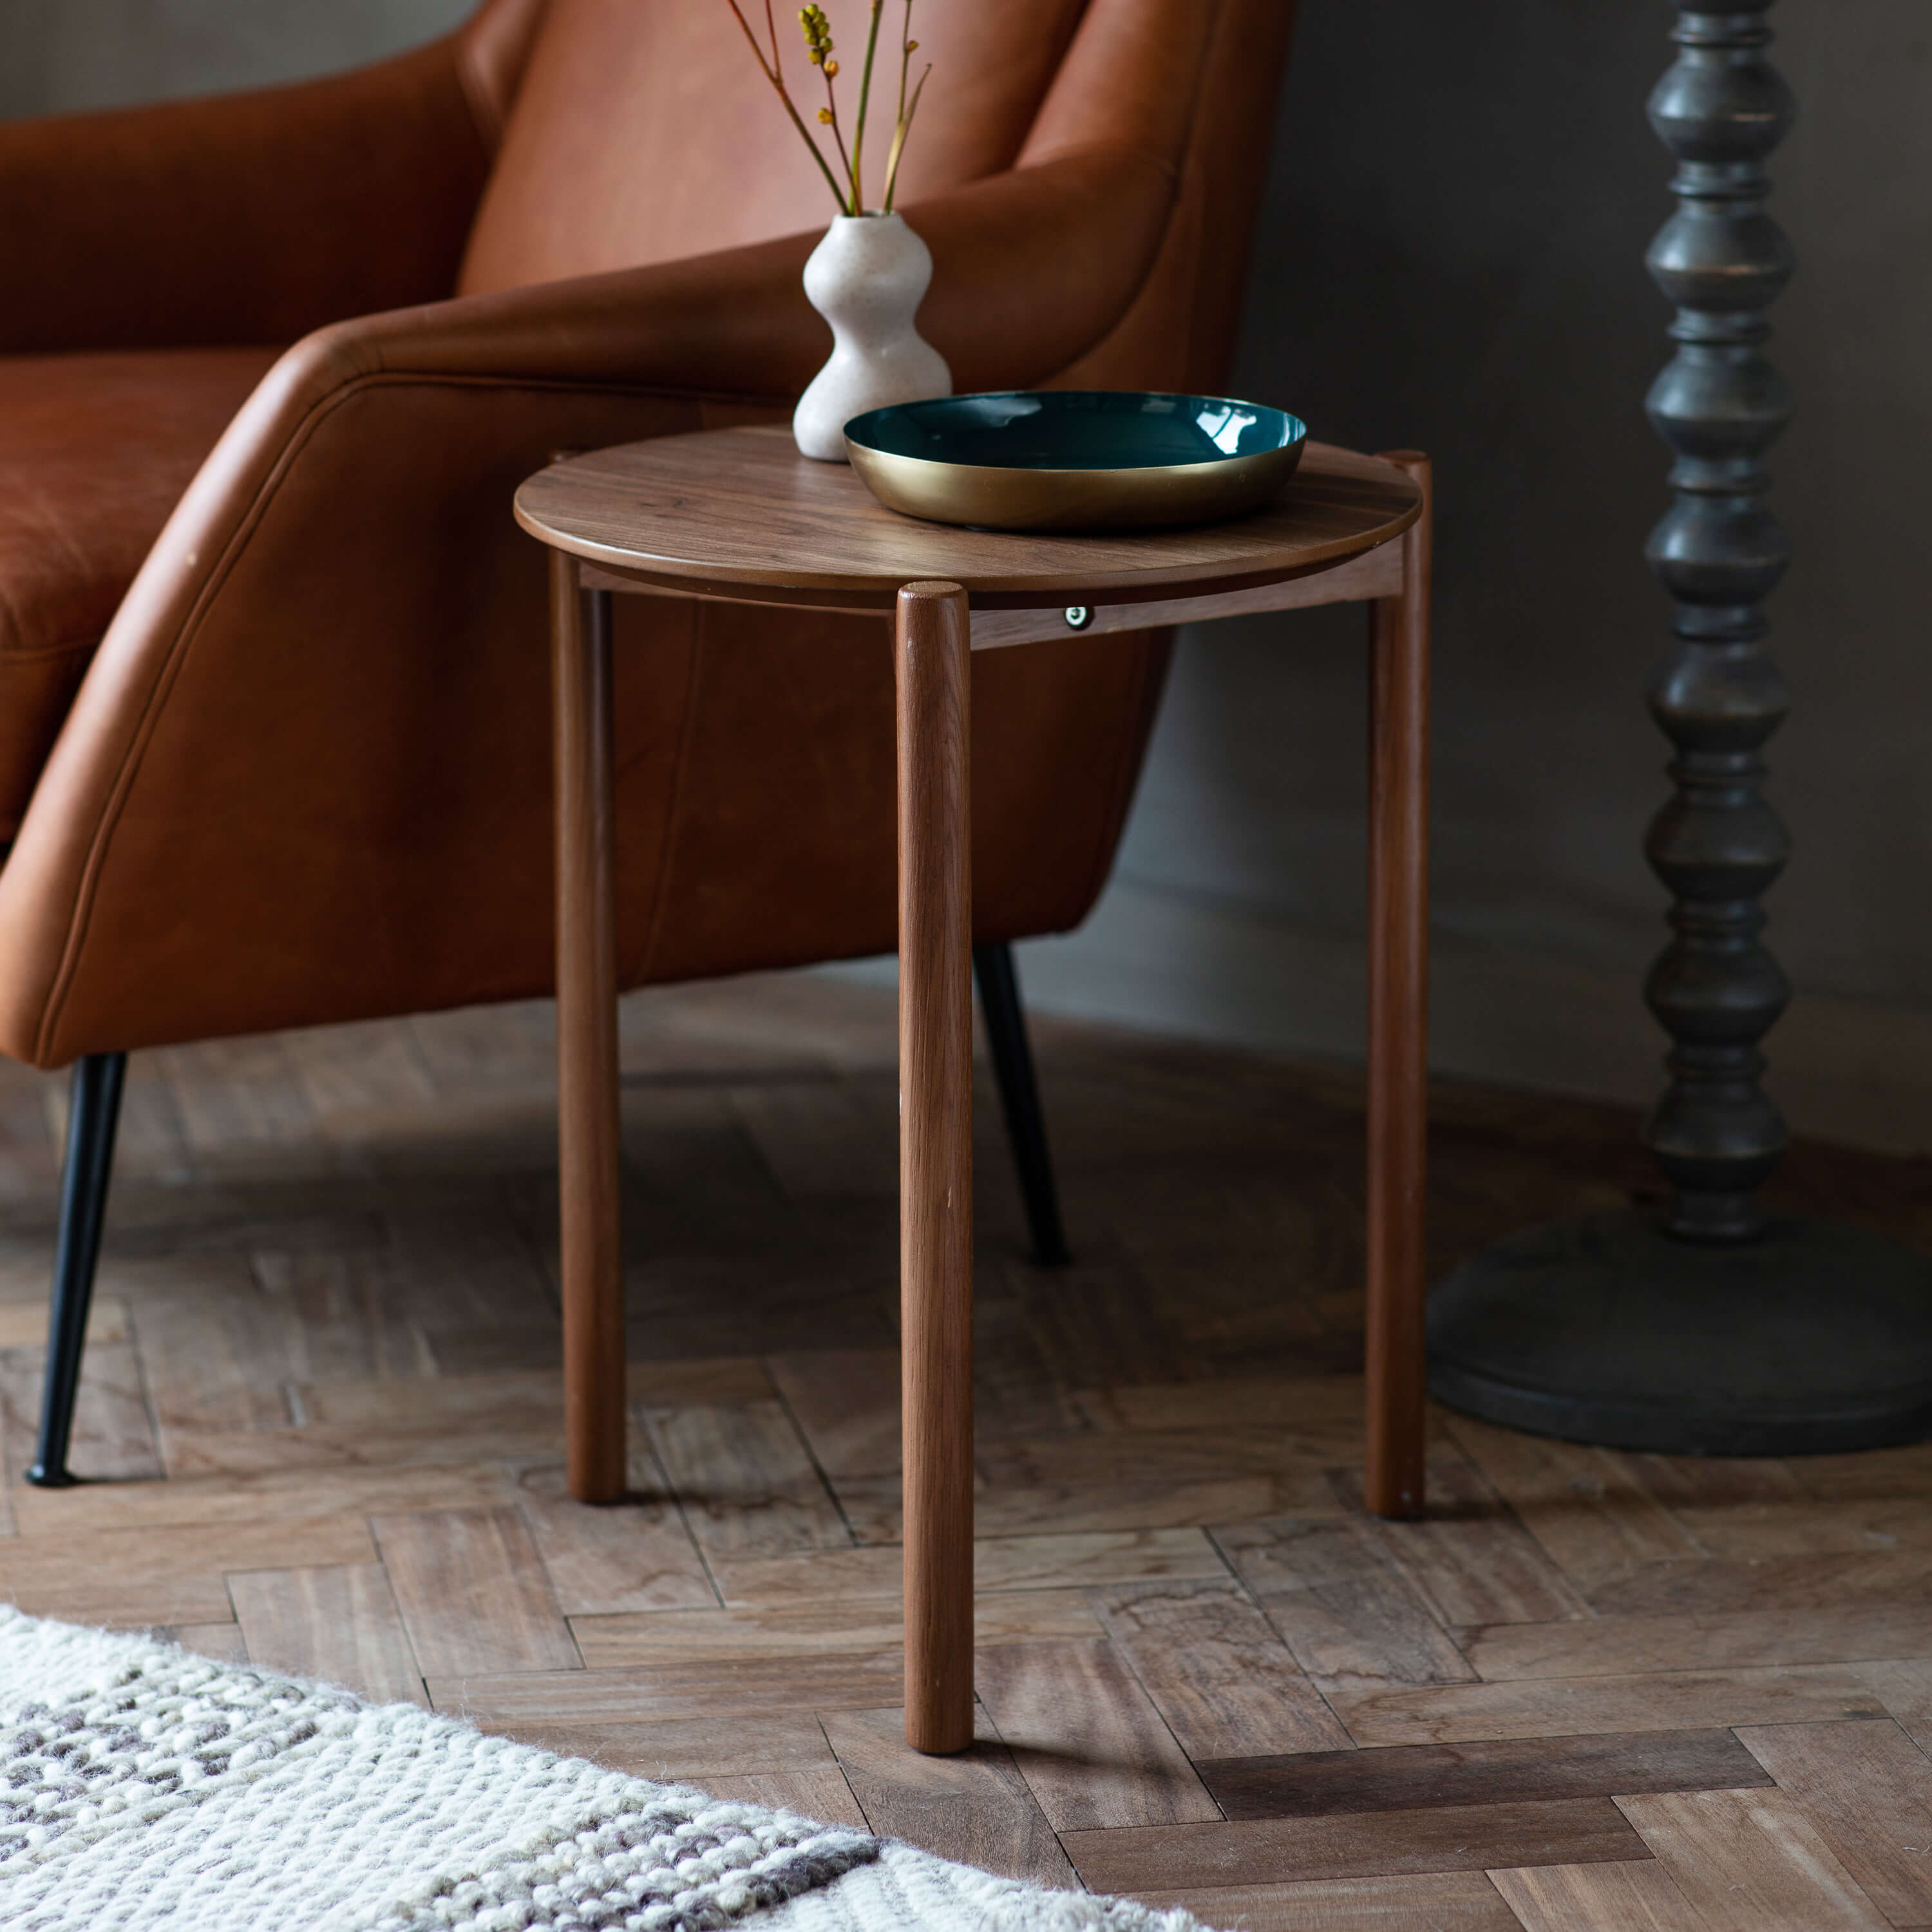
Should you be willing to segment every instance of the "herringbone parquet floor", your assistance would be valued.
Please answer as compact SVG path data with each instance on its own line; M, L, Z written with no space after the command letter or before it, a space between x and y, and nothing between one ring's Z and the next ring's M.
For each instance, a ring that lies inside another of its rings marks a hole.
M627 1002L626 1103L634 1498L586 1510L562 1495L554 1276L554 1122L548 1010L541 1004L155 1053L134 1060L76 1455L86 1487L0 1491L0 1592L39 1613L171 1630L191 1645L469 1714L484 1725L629 1768L852 1820L1004 1871L1188 1904L1217 1925L1413 1932L1823 1932L1932 1925L1932 1448L1790 1462L1704 1463L1574 1449L1439 1418L1427 1522L1386 1526L1357 1511L1360 1108L1353 1076L1055 1024L1037 1034L1077 1267L1034 1271L990 1104L980 1133L979 1681L983 1742L959 1760L920 1760L898 1742L892 1019L885 996L801 976L652 994ZM1529 1219L1624 1198L1647 1174L1616 1110L1447 1087L1439 1094L1434 1180L1439 1263ZM10 1468L24 1464L35 1408L62 1082L10 1068L0 1079L0 1382ZM1932 1168L1810 1148L1790 1164L1786 1196L1932 1242Z

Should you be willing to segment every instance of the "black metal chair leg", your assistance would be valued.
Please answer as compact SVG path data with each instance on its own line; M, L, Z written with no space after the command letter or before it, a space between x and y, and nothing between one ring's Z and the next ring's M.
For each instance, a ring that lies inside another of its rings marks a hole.
M974 946L974 964L1004 1116L1027 1210L1036 1263L1044 1267L1064 1266L1070 1260L1064 1237L1046 1134L1045 1126L1011 947L1003 942Z
M124 1052L83 1056L74 1069L45 1375L35 1462L25 1473L28 1481L44 1487L68 1486L76 1480L67 1468L68 1453L104 1215L126 1064Z

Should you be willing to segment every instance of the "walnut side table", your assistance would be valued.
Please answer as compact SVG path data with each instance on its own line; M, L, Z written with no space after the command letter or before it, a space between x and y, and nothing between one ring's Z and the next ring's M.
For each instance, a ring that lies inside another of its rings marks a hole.
M1381 1515L1417 1515L1424 1502L1423 1200L1426 1137L1426 813L1430 554L1430 464L1412 453L1371 458L1315 444L1275 506L1232 524L1127 536L1019 536L926 524L885 510L848 468L800 458L784 428L742 428L660 438L561 461L526 481L515 499L520 524L550 548L556 778L562 1308L569 1489L581 1501L615 1501L626 1489L625 1359L621 1263L610 596L626 592L865 613L894 622L897 704L906 1726L908 1742L927 1753L963 1750L973 1738L971 982L969 652L1286 608L1353 601L1370 605L1370 857L1366 1501Z

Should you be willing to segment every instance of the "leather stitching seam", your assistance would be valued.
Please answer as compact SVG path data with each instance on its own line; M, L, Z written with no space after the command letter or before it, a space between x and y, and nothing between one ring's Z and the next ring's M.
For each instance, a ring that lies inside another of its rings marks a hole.
M554 391L688 400L692 392L601 382L549 382L506 376L429 376L387 370L352 377L314 402L288 433L267 476L262 479L186 613L144 699L105 801L76 885L68 938L50 986L34 1039L35 1059L44 1064L86 944L102 870L114 835L167 697L218 594L247 551L298 458L328 418L369 389L386 387L473 388Z

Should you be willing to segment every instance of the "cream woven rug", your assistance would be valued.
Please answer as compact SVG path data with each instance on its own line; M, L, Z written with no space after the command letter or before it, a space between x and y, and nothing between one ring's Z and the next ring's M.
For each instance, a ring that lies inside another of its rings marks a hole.
M38 1620L0 1605L0 1927L14 1932L1198 1932L1187 1914L1027 1886L838 1826L628 1777L512 1742L411 1705L374 1706L328 1687L211 1660L149 1640Z

